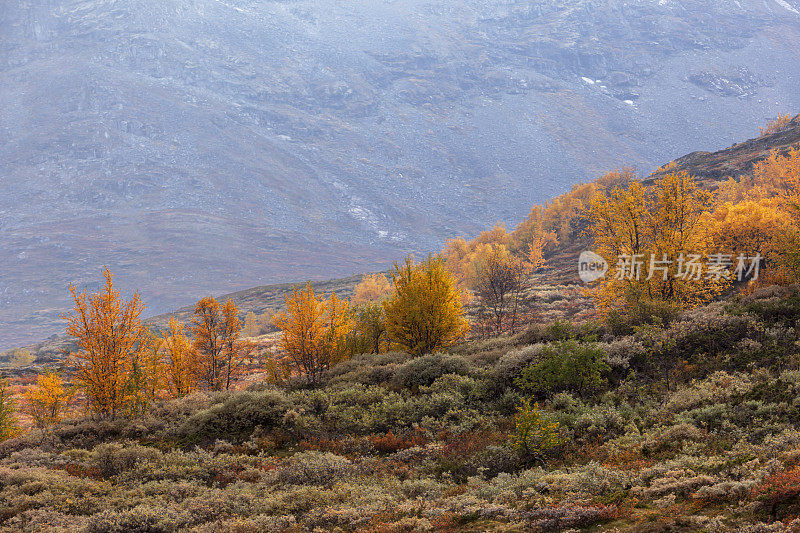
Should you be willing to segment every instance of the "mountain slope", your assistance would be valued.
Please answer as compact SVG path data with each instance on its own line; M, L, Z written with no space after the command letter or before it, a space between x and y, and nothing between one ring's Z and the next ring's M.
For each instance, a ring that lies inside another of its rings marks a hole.
M800 146L800 115L797 115L785 126L774 132L736 144L730 147L713 153L707 152L694 152L680 158L673 162L677 170L683 170L697 177L702 181L713 181L741 175L751 170L754 164L764 159L774 150L784 154L793 148ZM651 179L661 175L661 170L652 174Z
M379 268L406 252L436 249L447 236L473 233L499 220L514 222L533 204L567 189L571 183L627 163L649 172L659 163L702 145L711 149L745 137L768 118L800 106L796 72L800 72L800 6L798 2L564 0L559 2L300 1L222 0L8 0L0 11L0 302L0 347L16 344L60 331L57 315L68 304L67 284L95 284L103 264L112 267L125 290L141 289L153 313L173 308L201 294L302 278L319 279Z

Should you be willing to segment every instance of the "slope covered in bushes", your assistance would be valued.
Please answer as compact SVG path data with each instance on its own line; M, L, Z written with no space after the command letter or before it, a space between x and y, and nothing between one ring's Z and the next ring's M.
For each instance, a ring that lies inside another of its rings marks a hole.
M44 434L36 431L0 444L0 525L7 531L309 531L314 529L352 531L551 531L584 528L625 531L791 531L800 527L800 364L797 354L800 288L762 289L754 294L686 312L670 324L638 327L629 334L616 334L600 324L557 322L534 327L515 336L464 343L445 352L414 357L398 352L358 356L331 369L315 389L298 383L252 385L247 391L201 392L157 405L143 417L110 421L67 420ZM600 355L591 386L577 386L574 360ZM532 387L525 370L548 367L546 387ZM539 449L535 456L519 446L521 426ZM517 411L525 398L532 401L528 413Z

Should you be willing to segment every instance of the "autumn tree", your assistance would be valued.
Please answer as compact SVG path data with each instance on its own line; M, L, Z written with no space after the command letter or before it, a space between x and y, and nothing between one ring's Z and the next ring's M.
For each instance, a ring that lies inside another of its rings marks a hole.
M527 217L515 228L511 235L510 249L515 252L527 245L541 240L545 251L559 242L574 243L580 241L586 228L589 211L594 195L606 193L616 187L625 187L636 178L633 169L625 168L620 170L610 171L594 181L574 185L570 191L554 198L541 205L534 206Z
M745 200L735 204L727 202L718 206L708 217L709 235L714 249L732 254L747 252L753 255L759 253L774 264L780 262L781 255L788 252L787 239L796 240L797 228L791 215L781 207L779 198L756 200Z
M62 420L75 393L75 388L66 387L62 379L53 372L37 376L37 384L25 391L23 397L25 402L24 410L31 418L35 426L43 431Z
M493 246L502 245L509 248L512 242L512 237L506 230L504 224L498 223L492 229L483 232L470 242L461 237L448 240L441 254L446 269L452 274L458 289L462 294L462 301L467 304L470 299L463 296L474 288L478 277L478 268L492 252Z
M474 291L491 316L490 330L497 334L501 333L507 324L513 333L519 321L519 313L523 300L525 291L529 288L532 274L545 263L542 252L545 242L543 238L530 241L524 256L514 255L502 244L493 245L487 256L476 265L477 277Z
M392 297L383 304L386 317L388 339L415 355L434 352L453 344L468 331L468 324L465 318L459 291L452 276L445 267L442 258L430 256L425 261L416 264L410 256L401 264L396 263L392 275L394 290Z
M323 334L322 338L323 346L321 350L324 354L325 366L329 368L347 358L349 354L346 349L346 339L353 329L353 317L348 300L339 299L334 291L324 304L323 327Z
M130 397L130 411L135 414L144 414L154 402L163 398L164 384L164 371L162 361L163 357L160 348L160 340L153 333L148 333L144 342L143 349L138 352L132 360L128 382Z
M766 157L755 164L751 173L737 180L729 179L720 186L718 195L720 199L714 211L708 217L709 237L715 247L730 252L746 252L752 255L760 254L765 258L762 267L766 271L759 274L759 282L771 283L794 283L800 279L800 148L794 148L785 153L773 151Z
M693 177L682 171L669 169L649 189L636 180L623 187L616 187L593 198L589 213L590 222L589 233L593 239L596 252L605 257L611 267L607 276L601 281L595 296L602 312L625 311L659 302L677 306L693 305L709 299L725 287L726 279L709 280L704 276L696 280L694 275L685 276L686 263L681 260L696 256L700 257L708 251L705 217L712 205L712 193L699 187Z
M201 299L196 305L190 328L194 338L192 349L196 358L195 363L198 373L198 381L212 390L229 389L233 377L239 370L248 347L240 338L242 326L238 317L238 310L233 302L229 300L221 306L215 298L210 296Z
M246 312L244 323L242 330L242 335L245 337L255 337L271 331L272 319L274 315L274 310L268 309L261 314L257 314L252 311Z
M11 395L6 377L0 377L0 442L18 436L21 431L18 421L16 411L16 405Z
M230 388L233 378L239 374L246 359L254 347L248 342L241 339L242 324L238 317L239 311L237 307L232 300L228 299L221 309L222 315L220 337L223 348L223 369L224 389Z
M796 217L800 217L800 147L796 147L783 154L777 150L773 150L768 156L755 164L750 175L742 178L741 185L747 198L752 199L763 199L776 198L782 200L782 207Z
M785 127L790 123L792 119L791 115L787 114L782 114L767 123L767 125L763 127L759 127L760 136L766 136L770 135L779 131Z
M184 334L184 326L173 317L169 321L168 330L162 334L160 345L161 351L164 355L165 386L169 395L173 398L183 397L197 389L199 374L196 355L192 348L192 344L189 338Z
M380 353L386 350L386 327L385 314L382 306L378 303L366 303L352 308L353 322L353 328L347 340L347 351L352 355L367 353Z
M347 356L346 344L353 325L348 303L338 298L334 293L326 301L324 297L318 298L310 282L302 289L294 288L291 294L286 294L286 311L275 315L274 324L281 332L280 344L296 366L312 383L316 383L322 373Z
M96 293L78 292L72 284L70 288L74 301L73 310L64 317L67 321L67 333L74 338L78 350L70 355L76 382L85 395L90 413L102 418L114 418L130 407L132 402L131 377L135 362L142 359L145 351L149 349L148 335L140 319L144 306L137 292L126 302L114 288L112 273L106 268L103 272L105 280L104 288Z
M363 276L361 282L355 288L352 303L356 305L374 303L379 303L390 295L391 291L391 284L384 274L368 274Z

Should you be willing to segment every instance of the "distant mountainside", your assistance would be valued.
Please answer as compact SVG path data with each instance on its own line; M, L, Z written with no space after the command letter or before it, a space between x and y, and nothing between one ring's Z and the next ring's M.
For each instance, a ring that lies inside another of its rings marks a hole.
M477 232L499 220L515 222L535 204L609 168L633 164L647 174L659 164L698 147L714 149L749 136L769 118L800 106L800 0L686 0L434 1L87 0L5 0L0 13L0 348L30 342L64 329L58 315L68 304L68 283L92 287L107 264L125 291L140 288L152 314L172 309L206 293L308 278L321 279L378 269L407 252L437 249L446 237Z

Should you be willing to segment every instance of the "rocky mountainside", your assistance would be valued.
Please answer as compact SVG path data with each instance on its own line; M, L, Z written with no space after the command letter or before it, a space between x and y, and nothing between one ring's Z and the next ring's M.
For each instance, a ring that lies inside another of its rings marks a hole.
M800 0L666 0L454 1L404 0L335 2L331 0L5 0L0 15L0 348L35 340L64 329L58 315L68 303L67 283L92 286L107 264L125 289L140 288L152 314L179 306L204 293L306 278L320 279L380 268L406 252L436 249L447 236L473 233L499 220L516 222L536 203L567 189L573 183L619 165L634 165L644 172L698 147L712 150L750 136L770 117L800 107Z

